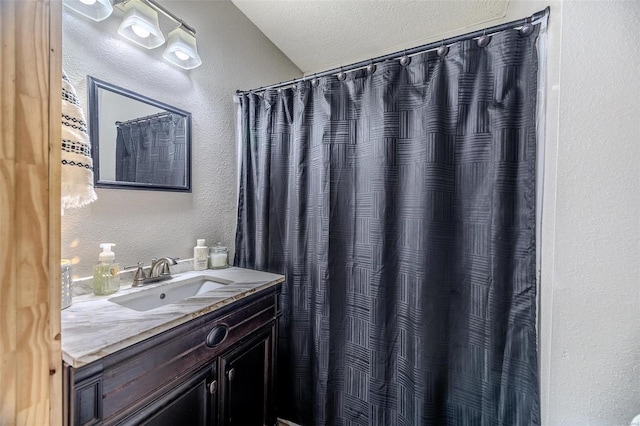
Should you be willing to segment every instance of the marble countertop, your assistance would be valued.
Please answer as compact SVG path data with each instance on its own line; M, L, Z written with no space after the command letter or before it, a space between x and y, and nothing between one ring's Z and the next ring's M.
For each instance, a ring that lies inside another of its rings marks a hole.
M73 298L73 304L62 312L62 346L63 360L72 367L77 368L151 337L162 332L218 309L240 299L284 281L284 276L275 274L232 267L226 269L198 271L192 271L174 275L172 279L155 284L150 284L143 287L131 287L131 283L123 282L120 289L117 293L107 296L84 295ZM169 284L186 278L205 275L215 281L225 284L223 287L164 306L141 312L121 306L109 300L114 297L133 293Z

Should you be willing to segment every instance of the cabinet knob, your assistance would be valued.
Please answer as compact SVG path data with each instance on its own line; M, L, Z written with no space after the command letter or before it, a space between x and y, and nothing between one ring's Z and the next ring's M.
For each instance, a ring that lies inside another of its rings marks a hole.
M235 369L233 368L229 370L227 374L228 376L228 378L231 382L235 377Z
M217 390L217 380L213 380L210 384L209 386L209 390L210 394L215 394Z

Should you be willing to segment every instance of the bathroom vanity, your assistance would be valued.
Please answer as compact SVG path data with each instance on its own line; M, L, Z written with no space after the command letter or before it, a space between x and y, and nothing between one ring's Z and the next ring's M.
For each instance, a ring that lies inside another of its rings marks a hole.
M142 290L125 288L123 294L116 297L83 296L63 313L64 402L66 423L70 425L115 424L176 425L272 425L276 423L274 390L277 350L277 327L282 276L237 268L192 272L191 277L201 273L224 285L180 301L140 311L119 305L113 301L135 297L146 293L159 297L172 287L181 284L169 281Z

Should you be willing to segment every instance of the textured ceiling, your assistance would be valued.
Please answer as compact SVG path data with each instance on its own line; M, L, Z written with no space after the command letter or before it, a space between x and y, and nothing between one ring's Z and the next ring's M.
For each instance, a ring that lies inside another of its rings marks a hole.
M448 0L444 1L424 0L417 1L389 0L232 0L235 5L286 55L305 73L317 72L422 44L461 33L505 16L508 0Z

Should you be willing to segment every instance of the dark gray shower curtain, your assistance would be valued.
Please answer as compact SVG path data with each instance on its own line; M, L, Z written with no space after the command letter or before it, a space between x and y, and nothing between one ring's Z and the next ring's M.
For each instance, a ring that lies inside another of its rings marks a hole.
M123 122L116 122L117 133L116 142L116 181L144 183L159 185L180 186L185 185L186 151L186 133L183 116L167 112L166 114L156 114Z
M320 78L317 87L307 81L287 90L240 95L243 140L235 265L286 274L279 356L279 416L304 424L324 425L531 425L540 423L535 320L535 177L537 61L537 30L527 37L512 29L495 35L484 49L473 40L456 43L442 59L434 51L414 56L407 67L394 60L380 64L372 75L363 70L349 73L345 82L333 77Z

